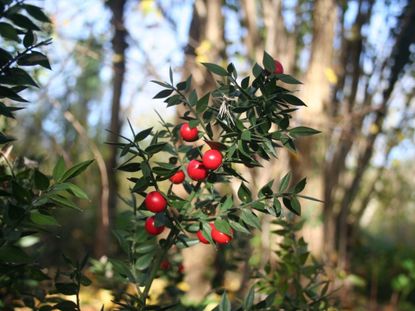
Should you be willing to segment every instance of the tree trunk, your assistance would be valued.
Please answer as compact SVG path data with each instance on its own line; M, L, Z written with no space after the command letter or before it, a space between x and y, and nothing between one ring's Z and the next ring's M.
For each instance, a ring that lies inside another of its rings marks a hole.
M113 88L111 111L111 118L108 139L109 142L118 142L122 123L120 117L121 98L125 72L125 52L127 47L126 38L127 33L124 24L124 12L126 0L110 0L106 2L112 12L112 18L111 22L113 27L114 33L112 41L113 53L113 71L112 90ZM100 211L98 220L98 224L96 234L96 238L95 255L98 257L108 253L110 226L110 222L115 217L117 201L117 193L118 189L117 176L115 169L117 165L117 146L113 145L109 145L109 156L106 163L108 173L108 190L109 222L103 216L105 211Z
M224 19L222 13L222 0L196 0L193 5L193 13L189 33L188 43L185 49L185 61L183 73L184 78L191 74L193 78L193 86L199 93L203 94L210 90L215 83L213 78L201 65L197 63L197 59L203 59L203 61L218 63L217 62L226 60L225 44L224 37ZM205 298L211 287L210 280L206 277L205 270L215 262L216 252L215 247L207 247L203 245L197 245L183 251L185 274L185 280L189 285L189 290L187 293L187 299L191 301L197 302ZM186 111L185 107L177 106L177 116L180 117ZM182 122L179 118L177 122Z
M334 49L333 44L337 18L337 8L336 1L332 0L318 0L314 2L312 40L310 60L308 68L304 79L304 84L300 92L300 97L302 97L309 107L299 110L298 118L302 124L313 126L323 131L323 136L327 126L326 108L331 92L331 86L326 74L327 70L331 69L333 64ZM311 167L312 159L315 155L317 150L325 150L324 141L324 137L300 139L296 142L300 154L290 156L290 163L295 181L306 176L311 176L310 172L306 173ZM334 223L332 206L324 205L323 210L324 225L323 230L325 254L332 254L334 247ZM319 124L314 124L315 120L319 120Z

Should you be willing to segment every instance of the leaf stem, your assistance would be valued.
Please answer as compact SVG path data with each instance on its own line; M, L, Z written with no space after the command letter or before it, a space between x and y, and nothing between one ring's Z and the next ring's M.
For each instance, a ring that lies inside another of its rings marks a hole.
M15 62L25 55L29 52L38 47L43 45L47 45L51 43L52 39L49 38L27 48L22 52L21 53L19 52L16 56L11 59L0 68L0 72L4 72L4 70L8 68Z

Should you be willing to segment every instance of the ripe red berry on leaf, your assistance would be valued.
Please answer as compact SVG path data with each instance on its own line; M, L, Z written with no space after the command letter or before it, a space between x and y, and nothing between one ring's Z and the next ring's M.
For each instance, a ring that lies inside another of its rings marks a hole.
M163 195L160 192L156 191L151 191L153 192L148 193L146 197L144 202L147 209L148 210L153 212L156 213L162 212L166 208L167 204L167 202Z
M284 73L284 69L282 65L278 60L274 60L275 67L274 74L282 74Z
M213 240L217 243L220 244L227 244L232 240L232 236L231 236L220 231L216 229L216 228L213 223L212 228L211 235ZM233 233L233 230L232 231Z
M168 270L172 267L171 266L170 262L166 259L165 258L162 262L161 260L160 267L163 270Z
M209 242L203 235L201 230L200 229L197 233L197 236L200 242L204 244L209 244Z
M163 232L165 228L166 227L162 226L157 227L155 224L155 217L154 216L147 218L147 219L145 223L145 228L147 232L151 235L157 235Z
M183 171L181 170L179 170L173 175L168 179L174 184L178 184L182 183L185 179L185 175Z
M221 152L215 149L211 149L204 153L202 158L204 166L208 169L215 170L221 166L223 158Z
M190 127L189 123L184 123L180 128L180 135L184 141L190 142L194 142L195 141L198 139L198 131L196 127L192 128Z
M191 160L188 165L187 167L187 171L190 178L196 181L201 181L207 178L208 172L207 168L205 167L203 163L197 160Z

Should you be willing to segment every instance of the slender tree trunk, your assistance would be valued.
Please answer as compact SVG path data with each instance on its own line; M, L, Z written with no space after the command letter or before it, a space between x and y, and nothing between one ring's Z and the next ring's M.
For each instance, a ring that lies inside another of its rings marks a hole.
M331 87L325 72L332 67L334 52L333 46L335 30L337 19L337 8L336 1L332 0L318 0L314 2L313 19L313 36L309 66L304 79L304 84L301 90L300 95L309 106L305 109L300 110L298 116L302 124L308 124L325 131L327 126L326 108L331 94ZM306 175L312 175L305 172L310 169L313 157L315 157L316 150L325 150L323 138L316 138L298 139L297 144L300 154L290 156L290 162L293 173L294 180L298 180ZM323 210L324 228L323 226L324 236L323 244L326 254L331 254L334 249L334 220L332 206L324 205ZM313 124L314 120L319 120L319 124ZM320 189L324 188L321 184Z
M111 110L110 131L108 138L108 142L118 142L119 138L118 136L120 132L122 124L120 117L120 112L122 92L125 72L125 52L127 47L126 38L127 34L124 23L124 12L126 0L110 0L106 2L112 12L112 24L114 33L112 41L113 53L113 72L112 89L113 89ZM110 212L109 217L110 222L115 217L117 201L117 194L118 188L117 177L115 169L117 165L117 147L114 145L109 145L109 156L106 162L108 174L108 203ZM103 216L103 210L98 215L98 224L96 234L96 240L95 255L100 256L108 253L109 240L110 224Z
M215 63L226 60L224 33L224 19L222 13L222 0L195 0L193 6L193 13L189 33L188 43L185 49L185 61L183 73L185 79L190 73L193 78L193 86L199 94L203 94L210 90L215 83L213 78L201 65L196 62L198 58ZM187 300L198 302L204 298L211 288L210 281L204 272L206 268L215 262L216 252L215 247L207 247L203 245L196 245L183 251L185 272L185 280L189 285L190 290L187 293ZM186 108L178 106L177 112L178 118L183 114ZM216 281L220 283L224 281L216 275ZM203 45L203 49L199 48ZM178 122L183 122L179 119Z

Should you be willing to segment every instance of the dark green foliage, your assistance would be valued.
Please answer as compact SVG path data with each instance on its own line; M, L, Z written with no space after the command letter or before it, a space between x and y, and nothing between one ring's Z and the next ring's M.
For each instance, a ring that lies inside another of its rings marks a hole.
M275 264L265 267L265 272L258 272L257 277L257 289L260 293L273 294L272 307L264 310L325 310L334 303L329 300L329 281L324 272L323 266L310 256L307 245L303 238L298 238L298 232L302 229L303 222L294 223L281 219L273 221L279 228L272 233L285 237L280 243L277 251L275 251L278 259Z
M54 214L57 209L66 208L79 209L74 199L87 199L86 193L80 188L69 181L84 171L93 161L86 161L66 170L63 160L58 161L53 171L53 176L49 176L38 169L39 163L25 163L23 156L14 158L8 145L13 139L10 135L0 132L0 142L2 149L0 157L0 309L11 310L15 307L28 307L34 309L41 307L35 303L45 302L41 310L67 310L79 310L79 302L75 304L62 298L57 298L53 301L45 300L46 291L41 283L51 278L44 273L38 261L42 251L41 234L51 232L60 225ZM0 51L0 118L14 118L14 112L23 108L12 102L27 102L19 93L30 87L38 87L36 82L22 66L42 66L50 69L48 58L37 49L50 43L49 38L38 42L37 37L42 35L40 22L49 23L49 19L38 6L26 4L22 1L0 1L0 35L5 43ZM87 263L86 258L79 264L65 258L67 265L71 267L71 272L57 274L55 282L56 292L68 295L78 295L81 284L85 286L91 282L81 272ZM59 282L63 275L65 282Z
M190 89L191 76L185 81L174 84L171 77L170 83L153 81L164 88L154 98L163 98L168 106L183 104L187 110L181 117L199 130L200 136L209 147L222 151L224 161L221 167L209 173L205 181L193 182L188 178L183 184L188 196L179 198L170 187L164 192L159 184L181 169L185 172L189 161L193 159L201 159L202 149L194 145L181 143L179 133L180 124L174 125L166 122L159 116L162 129L156 131L150 128L137 133L131 128L133 139L122 137L125 141L119 144L121 155L125 160L118 169L136 174L128 179L131 183L131 199L127 203L131 209L126 213L128 220L113 232L127 256L125 261L112 261L114 268L120 277L145 288L135 298L125 296L118 302L122 310L149 310L145 303L152 281L157 274L161 260L171 249L174 244L179 249L199 243L193 234L200 230L209 243L214 244L209 223L214 223L216 229L232 237L242 234L250 234L253 229L261 229L260 216L268 214L278 218L282 213L282 204L292 213L301 215L300 197L308 198L300 194L306 183L305 178L291 187L291 174L287 174L279 183L278 191L274 190L274 180L269 181L256 193L252 193L243 177L234 169L234 164L240 163L249 168L261 166L260 159L267 160L277 157L277 149L284 147L295 151L294 141L296 137L318 134L315 130L303 127L290 128L290 120L293 112L304 104L287 89L279 86L279 80L289 83L299 83L295 79L287 75L270 74L271 61L266 53L264 59L265 70L256 63L253 70L256 79L250 81L246 77L239 85L235 68L231 63L226 69L214 64L204 64L209 71L224 78L215 89L199 98L195 90ZM148 192L155 190L161 192L168 202L168 208L154 216L157 227L163 225L170 231L168 237L158 241L146 233L143 226L146 218L155 215L145 209L144 204L137 204L137 196L144 198ZM241 179L241 184L236 199L231 195L218 193L218 184L228 184L232 178ZM274 305L275 293L257 304L269 309ZM217 310L232 310L225 292ZM252 290L244 304L254 306L254 292Z

